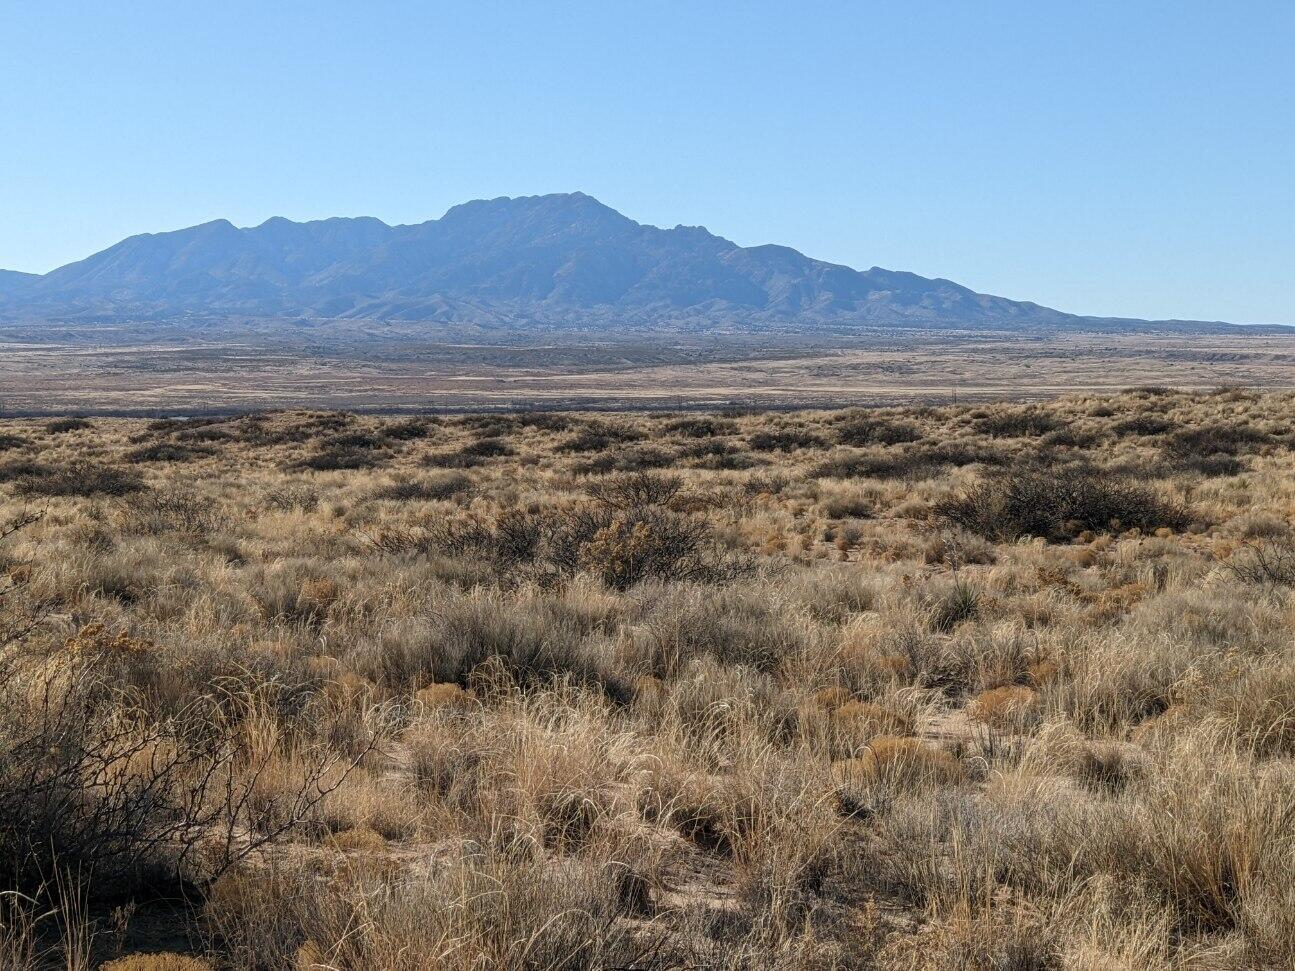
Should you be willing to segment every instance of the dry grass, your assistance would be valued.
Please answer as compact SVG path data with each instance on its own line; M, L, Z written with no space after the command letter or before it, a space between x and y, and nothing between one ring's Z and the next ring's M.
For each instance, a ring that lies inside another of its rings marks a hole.
M0 967L227 968L719 968L1252 969L1295 966L1295 611L1289 565L1295 502L1295 396L1234 391L1194 395L1146 389L1029 405L696 415L498 414L402 419L291 411L211 421L0 421L0 890ZM156 930L159 897L188 901L167 911L165 947Z

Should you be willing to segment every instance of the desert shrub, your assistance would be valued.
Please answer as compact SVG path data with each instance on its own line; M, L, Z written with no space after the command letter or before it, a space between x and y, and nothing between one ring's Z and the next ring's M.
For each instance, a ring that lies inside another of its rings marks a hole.
M616 510L627 511L644 506L669 504L680 492L683 483L676 477L646 472L641 472L600 481L590 488L590 493L600 503Z
M353 416L343 413L304 414L286 415L282 421L274 423L259 415L256 420L246 420L240 432L240 438L249 444L268 446L305 443L333 433L340 433L353 424Z
M760 463L756 458L728 441L717 439L710 439L691 443L682 448L679 455L693 467L714 470L741 470L748 469Z
M863 413L850 413L838 419L836 426L836 437L839 444L856 447L879 445L886 446L913 442L922 438L922 430L911 422L874 416Z
M928 613L930 625L934 630L947 633L959 625L978 616L981 610L982 596L974 587L959 578L933 595L926 598L924 605Z
M935 505L936 516L988 539L1013 540L1022 536L1039 536L1054 542L1070 538L1086 530L1097 532L1137 528L1148 532L1163 527L1181 531L1190 520L1189 511L1179 503L1164 499L1148 488L1084 467L1024 468L993 477L968 494L939 501Z
M186 426L176 431L174 436L177 441L183 443L197 442L202 443L219 443L229 441L234 438L234 433L222 423L211 421L207 422L186 423Z
M556 869L527 853L522 839L481 851L453 850L441 865L407 875L389 868L338 867L323 875L306 866L285 867L272 874L241 873L221 886L206 904L205 916L235 953L244 956L248 968L381 968L385 971L474 971L486 968L567 971L683 966L683 962L662 962L660 933L635 934L622 920L625 876L635 859L606 862L576 858Z
M214 971L214 966L202 959L170 952L156 952L158 953L137 954L109 961L100 966L100 971Z
M126 518L127 527L134 532L149 535L177 533L196 538L211 536L219 533L229 524L226 518L209 498L187 490L174 489L154 490L137 497L132 503Z
M1169 458L1180 461L1209 458L1215 456L1233 456L1252 452L1272 441L1271 436L1247 425L1229 424L1212 424L1182 428L1170 435L1164 443L1164 451Z
M1025 685L1006 685L980 692L968 706L969 715L979 721L1002 728L1019 728L1038 705L1037 693Z
M912 738L881 735L872 740L862 756L837 763L834 768L839 785L847 791L869 788L881 782L910 787L926 784L949 785L958 783L964 777L964 768L956 757L941 749Z
M747 443L751 449L761 452L779 451L784 452L824 447L825 441L821 436L807 429L793 428L782 428L771 430L754 432L747 437Z
M89 420L75 417L68 417L48 421L44 427L45 432L49 434L60 434L68 432L92 428L93 424Z
M464 469L477 467L488 460L516 455L516 450L505 440L493 437L486 437L468 443L456 450L428 455L424 459L425 464L435 467Z
M319 501L319 493L312 487L303 483L296 483L274 488L267 491L265 497L266 504L269 508L281 511L289 511L298 510L307 511L316 507Z
M8 451L25 447L30 444L29 440L17 435L5 433L0 433L0 452Z
M484 437L467 444L459 450L462 455L480 458L497 458L517 455L516 450L506 441L497 437Z
M460 473L446 473L427 477L400 481L377 489L373 494L374 499L397 501L401 502L446 500L465 493L471 489L473 481L470 476Z
M214 450L209 447L167 442L157 442L141 446L126 453L124 458L131 463L184 463L214 454Z
M732 578L737 571L737 563L719 558L715 551L708 526L702 521L653 507L643 509L619 510L609 514L573 518L568 536L575 543L577 568L596 574L609 587L623 591L647 579L685 581L714 581Z
M559 432L570 429L574 421L571 415L557 411L526 411L517 413L513 417L513 421L518 428L533 428L538 430Z
M314 452L295 463L296 469L322 471L351 470L373 468L383 463L388 456L387 446L389 442L384 436L364 431L355 431L336 434L319 441Z
M1295 535L1287 534L1260 538L1248 541L1241 550L1234 552L1225 563L1225 567L1232 576L1244 583L1275 587L1295 587Z
M558 445L556 451L571 453L585 453L602 452L612 447L642 440L645 436L639 431L628 426L599 423L589 425Z
M381 464L383 456L369 449L333 448L323 448L299 460L292 467L299 470L328 471L344 471L374 468Z
M1171 431L1178 427L1175 423L1161 416L1148 412L1141 412L1113 424L1112 431L1121 436L1134 436L1143 437L1163 434Z
M212 687L212 693L193 699L174 715L158 718L136 707L114 679L121 653L149 649L145 643L92 626L81 629L58 654L5 666L0 713L0 855L8 886L37 892L51 873L66 869L93 877L101 894L126 896L147 885L164 886L212 877L298 826L307 813L338 785L338 761L326 755L304 765L299 787L277 805L257 800L254 790L276 752L247 750L241 720L229 718L229 700L256 701L235 684Z
M824 515L833 518L869 518L875 514L875 502L871 497L857 492L842 491L832 493L820 499L819 506Z
M664 427L664 431L692 438L710 438L737 434L739 429L737 424L731 420L710 416L688 416L668 421Z
M371 450L385 448L390 444L386 436L380 433L364 430L355 430L330 436L320 442L321 448L345 450Z
M1188 457L1178 460L1177 468L1184 471L1192 471L1208 477L1223 477L1237 475L1246 469L1245 463L1237 456L1222 454Z
M958 467L973 464L1001 465L1009 460L1004 454L992 448L979 448L957 443L947 443L933 446L921 445L904 449L889 449L880 452L844 453L836 455L815 466L810 474L817 478L930 478L951 466Z
M1073 426L1065 426L1042 436L1039 441L1040 447L1044 449L1062 448L1085 449L1091 448L1101 443L1102 437L1099 431L1081 429Z
M381 434L387 438L397 441L407 441L420 440L428 437L435 427L434 421L427 418L413 418L404 420L391 422L383 426Z
M523 687L551 686L556 679L567 677L580 684L595 687L618 700L627 702L632 692L607 661L587 645L577 619L550 597L533 596L522 600L510 599L496 591L478 590L467 594L438 598L419 622L392 627L356 652L357 669L381 684L400 691L416 690L419 703L430 701L441 707L449 700L446 687L422 694L433 685L464 684L488 662L498 666ZM452 703L458 704L467 700L457 697Z
M52 470L50 466L33 460L22 459L20 460L13 460L0 464L0 483L10 483L26 479L41 477L49 474Z
M20 471L13 481L14 490L22 495L39 496L93 497L100 496L119 497L143 491L146 487L142 479L133 471L86 461L48 466L33 465ZM0 480L5 476L0 471Z
M626 661L640 673L662 678L674 678L700 658L710 658L728 665L742 665L764 672L775 670L781 663L807 649L813 635L792 615L786 614L739 586L715 592L688 585L667 590L651 607L627 648Z
M512 582L564 583L583 571L597 576L610 588L623 590L648 579L708 582L727 581L749 572L749 560L723 552L705 520L675 512L662 504L675 496L678 486L674 480L642 474L611 483L591 502L569 509L509 510L490 519L475 516L430 523L416 530L382 529L368 537L370 546L379 551L397 555L435 552L484 560L501 580Z
M659 447L648 445L640 445L632 448L611 450L591 458L575 466L574 471L581 474L605 474L613 472L632 472L673 467L676 461L675 453Z
M505 435L515 430L517 423L515 416L508 414L494 413L463 414L457 418L457 423L460 427L471 431L479 437L496 437Z
M1038 437L1062 428L1061 420L1044 410L1035 408L1013 408L994 412L978 420L976 424L977 430L994 438L1027 437Z

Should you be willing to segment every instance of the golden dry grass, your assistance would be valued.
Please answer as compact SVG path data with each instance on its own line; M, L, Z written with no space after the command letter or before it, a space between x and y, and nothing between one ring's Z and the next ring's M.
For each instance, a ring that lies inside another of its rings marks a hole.
M1295 545L1295 394L1185 394L1151 388L1040 404L782 413L504 414L409 419L293 411L214 421L0 421L0 533L0 612L0 840L14 892L0 921L1 967L88 966L262 968L1273 968L1295 964L1295 607L1282 559ZM129 931L162 889L181 887L194 906L175 915L190 955L146 955Z

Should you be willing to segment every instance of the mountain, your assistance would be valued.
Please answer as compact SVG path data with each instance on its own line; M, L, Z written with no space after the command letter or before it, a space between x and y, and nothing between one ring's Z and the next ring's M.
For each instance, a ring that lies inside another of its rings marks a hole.
M7 294L17 294L28 285L38 279L38 275L5 270L0 270L0 298Z
M0 274L0 314L10 319L169 319L195 315L270 318L464 323L493 327L650 328L718 330L788 327L917 326L997 329L1074 326L1093 321L1034 305L976 293L953 282L878 268L863 271L819 261L782 246L741 247L698 226L663 229L638 223L582 193L474 201L450 209L442 218L415 225L390 226L374 218L335 218L299 224L277 216L256 227L239 229L224 219L173 232L133 236L95 255L42 275Z

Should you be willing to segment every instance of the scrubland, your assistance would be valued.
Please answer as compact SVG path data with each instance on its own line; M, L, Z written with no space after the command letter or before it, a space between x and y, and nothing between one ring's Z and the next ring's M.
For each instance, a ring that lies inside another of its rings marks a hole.
M403 418L286 411L214 420L6 420L0 434L0 969L667 969L1249 969L1295 967L1295 394L1145 389L1038 404L771 413L517 413Z

